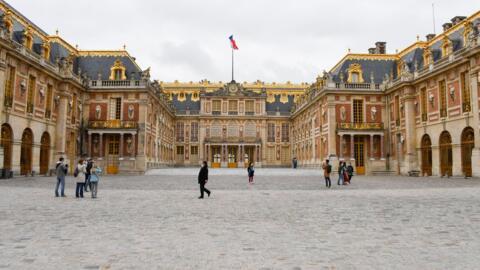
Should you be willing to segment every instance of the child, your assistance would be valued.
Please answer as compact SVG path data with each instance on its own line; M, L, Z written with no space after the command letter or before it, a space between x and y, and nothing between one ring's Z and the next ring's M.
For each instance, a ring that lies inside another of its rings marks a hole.
M99 175L100 175L102 171L100 167L96 165L93 165L93 167L91 171L90 179L91 187L91 196L92 198L96 198L97 196L98 185L99 179Z

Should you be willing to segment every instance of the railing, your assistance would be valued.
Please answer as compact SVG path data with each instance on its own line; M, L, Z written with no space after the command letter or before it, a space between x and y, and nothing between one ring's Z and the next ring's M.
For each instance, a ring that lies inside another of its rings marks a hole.
M247 111L249 112L245 112L245 115L254 115L254 112L252 111Z
M176 110L175 113L177 115L197 115L199 114L199 110Z
M228 114L231 115L238 115L238 112L236 111L229 111Z
M147 84L143 81L137 80L94 80L90 81L90 87L95 88L129 88L142 87L146 85Z
M376 89L376 90L380 89L380 84L362 83L335 83L335 88L340 89L340 88L351 89Z
M383 130L383 123L369 123L363 122L361 123L337 123L337 129L340 130Z
M221 111L212 111L212 115L221 115Z
M116 120L96 121L90 121L88 125L89 128L94 129L137 129L138 127L137 122L131 121L123 121L115 119Z

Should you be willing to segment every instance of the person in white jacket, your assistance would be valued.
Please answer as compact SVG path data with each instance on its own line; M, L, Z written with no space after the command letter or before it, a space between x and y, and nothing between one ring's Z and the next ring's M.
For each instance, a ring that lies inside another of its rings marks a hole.
M86 163L83 159L80 159L74 172L74 176L76 179L76 198L83 198L83 192L85 184Z

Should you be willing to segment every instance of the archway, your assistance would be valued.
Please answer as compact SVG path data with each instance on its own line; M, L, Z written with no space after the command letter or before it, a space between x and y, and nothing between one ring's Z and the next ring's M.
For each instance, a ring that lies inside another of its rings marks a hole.
M469 127L466 127L463 131L461 135L461 145L462 167L462 172L464 173L465 177L471 177L472 175L472 163L471 158L472 154L472 150L474 147L474 132L473 128Z
M430 176L432 175L432 153L431 140L428 134L426 134L422 137L421 144L421 158L422 164L421 162L422 175L425 176L425 175Z
M23 131L21 145L20 166L20 174L23 175L27 175L31 173L32 171L32 156L33 138L33 134L31 130L32 129L27 128Z
M40 153L40 174L45 175L48 173L49 163L49 159L50 141L50 137L47 131L42 134L41 140Z
M1 146L3 147L4 153L4 158L3 167L6 171L11 171L12 156L13 136L13 132L11 127L7 124L3 124L1 128Z
M439 142L440 154L440 170L441 176L452 176L452 166L453 162L452 155L452 142L451 137L448 131L443 131L440 136Z

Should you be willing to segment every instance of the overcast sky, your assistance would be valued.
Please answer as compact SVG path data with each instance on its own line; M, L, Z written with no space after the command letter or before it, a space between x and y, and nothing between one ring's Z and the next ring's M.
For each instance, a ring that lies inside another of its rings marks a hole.
M397 49L401 50L415 41L417 33L423 40L426 34L433 32L432 1L407 0L399 1L375 0L350 1L296 0L157 0L82 0L78 1L64 0L10 0L9 3L49 34L53 34L57 28L62 37L73 45L78 44L80 49L121 49L125 43L129 52L143 69L151 67L152 77L161 81L198 81L202 79L228 81L231 76L231 52L228 36L233 34L239 48L235 53L235 80L240 81L253 81L258 79L268 82L312 82L323 69L329 70L343 57L349 47L353 52L364 53L378 41L387 41L387 52L393 53ZM441 25L457 15L470 15L480 9L479 0L435 0L436 33L442 32Z

